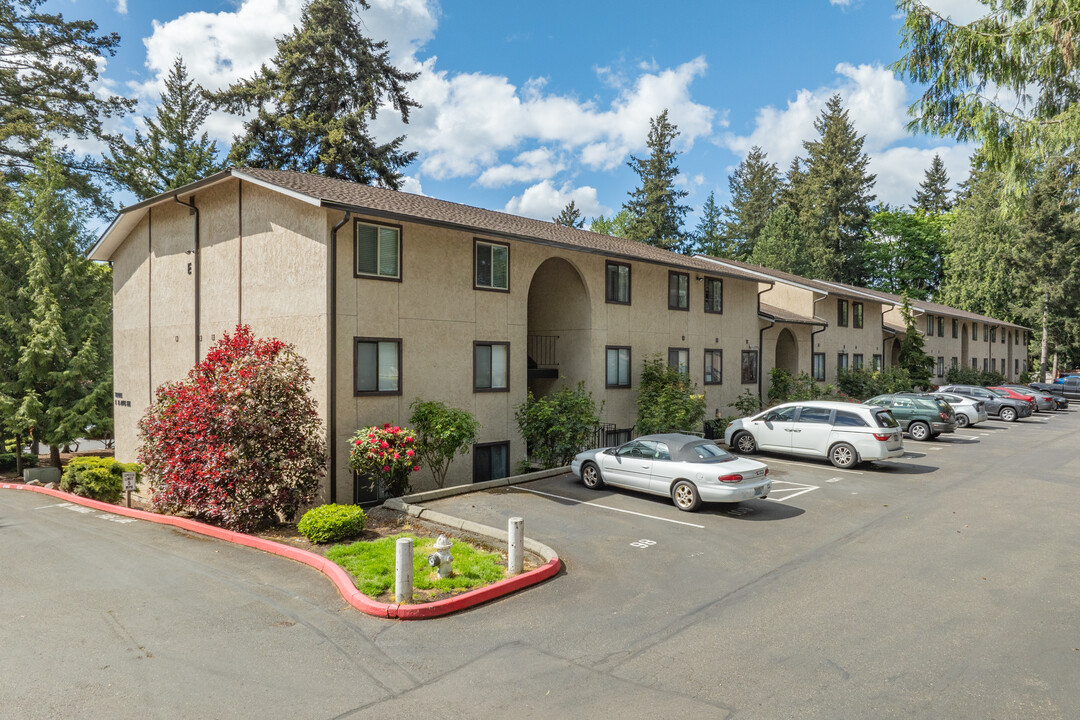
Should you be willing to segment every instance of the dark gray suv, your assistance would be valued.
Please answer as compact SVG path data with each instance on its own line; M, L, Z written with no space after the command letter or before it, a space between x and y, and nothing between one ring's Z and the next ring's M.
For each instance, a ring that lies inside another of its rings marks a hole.
M948 392L973 398L983 402L988 414L1008 422L1012 422L1019 418L1029 417L1032 413L1032 406L1028 403L1002 396L987 388L973 385L946 385L939 388L939 392Z

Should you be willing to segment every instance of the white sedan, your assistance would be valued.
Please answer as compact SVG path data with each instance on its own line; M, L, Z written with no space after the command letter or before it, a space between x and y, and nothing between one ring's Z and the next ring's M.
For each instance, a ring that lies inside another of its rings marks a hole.
M760 462L734 456L711 441L695 436L671 433L643 436L617 447L596 449L579 453L571 463L571 470L588 488L595 489L608 485L669 497L680 510L694 511L704 502L734 503L755 498L765 498L771 489L767 466Z

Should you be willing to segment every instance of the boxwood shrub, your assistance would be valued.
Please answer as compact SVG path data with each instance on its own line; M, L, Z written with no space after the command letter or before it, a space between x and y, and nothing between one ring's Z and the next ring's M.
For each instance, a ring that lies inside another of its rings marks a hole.
M10 471L16 469L17 465L16 461L16 457L14 453L4 452L0 454L0 471ZM23 453L23 467L36 467L38 460L37 455Z
M302 517L297 526L298 531L314 543L323 543L334 542L356 536L363 530L366 519L365 513L359 506L351 505L327 504L308 510Z
M122 494L122 472L140 472L140 465L133 463L121 463L109 457L75 457L67 464L61 477L60 489L77 495L111 503L117 502Z

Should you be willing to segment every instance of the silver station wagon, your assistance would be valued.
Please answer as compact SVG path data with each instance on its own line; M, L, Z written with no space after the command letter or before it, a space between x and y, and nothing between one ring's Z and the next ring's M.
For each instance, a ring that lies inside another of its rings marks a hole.
M888 410L863 404L831 401L798 401L778 405L756 415L733 421L725 431L725 442L738 452L744 454L762 450L829 459L836 467L847 468L864 461L901 457L904 453L901 428Z
M571 470L588 488L595 489L608 485L669 497L680 510L694 511L704 502L734 503L755 498L765 498L771 489L767 466L763 463L733 455L709 440L689 435L671 433L642 436L620 446L586 451L578 454L571 463Z

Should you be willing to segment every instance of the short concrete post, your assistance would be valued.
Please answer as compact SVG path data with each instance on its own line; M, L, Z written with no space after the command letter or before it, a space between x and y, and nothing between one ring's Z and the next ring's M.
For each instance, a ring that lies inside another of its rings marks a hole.
M395 602L408 602L412 600L413 588L413 540L409 538L399 538L396 543Z
M509 519L508 530L508 569L511 575L516 575L523 572L523 561L524 519L520 517L513 517Z

